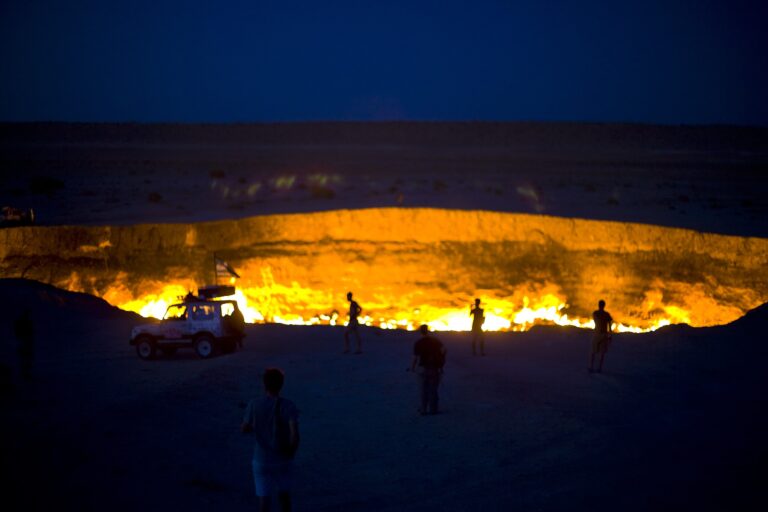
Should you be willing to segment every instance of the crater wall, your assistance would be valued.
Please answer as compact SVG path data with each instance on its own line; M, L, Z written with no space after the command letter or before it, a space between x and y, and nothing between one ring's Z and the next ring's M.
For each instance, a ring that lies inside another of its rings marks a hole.
M489 314L524 328L519 312L554 308L559 316L586 322L599 299L605 299L614 318L625 325L645 329L667 322L684 322L699 326L728 323L768 300L768 239L728 236L657 226L520 214L417 208L377 208L301 214L267 215L234 220L186 224L146 224L127 226L98 226L24 227L0 230L0 276L23 277L102 297L113 304L133 309L177 291L213 281L213 253L235 266L241 276L237 283L257 320L308 322L345 312L345 292L353 290L373 325L383 321L416 324L450 317L463 318L473 297L481 297Z

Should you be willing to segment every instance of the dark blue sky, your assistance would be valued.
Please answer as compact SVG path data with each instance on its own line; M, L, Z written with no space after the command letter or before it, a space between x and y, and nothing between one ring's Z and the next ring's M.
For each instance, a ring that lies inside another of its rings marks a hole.
M0 121L224 121L363 120L565 120L696 123L768 124L768 29L768 2L710 1L618 1L426 2L370 1L170 2L162 0L125 2L24 0L0 2Z

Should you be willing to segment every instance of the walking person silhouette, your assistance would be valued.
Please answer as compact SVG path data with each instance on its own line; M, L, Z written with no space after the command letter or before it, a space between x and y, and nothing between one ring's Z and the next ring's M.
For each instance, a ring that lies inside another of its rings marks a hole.
M611 316L605 309L605 300L600 300L598 304L599 309L593 312L593 317L595 328L593 337L590 364L588 371L591 373L601 373L605 355L612 339L612 332L613 320ZM595 369L594 367L595 357L598 353L600 355L599 366Z
M344 349L345 354L349 353L350 349L350 344L349 339L351 333L356 337L356 344L357 348L354 354L362 354L361 345L361 338L358 331L359 325L358 317L363 311L359 304L353 300L353 296L352 292L347 292L347 299L350 303L349 316L349 321L346 327L344 335L344 340L345 344Z
M473 355L477 355L477 345L479 341L480 353L481 357L485 355L484 348L484 334L482 327L485 319L484 315L484 311L480 306L481 300L476 297L474 306L470 311L470 316L473 316L472 329L472 347Z

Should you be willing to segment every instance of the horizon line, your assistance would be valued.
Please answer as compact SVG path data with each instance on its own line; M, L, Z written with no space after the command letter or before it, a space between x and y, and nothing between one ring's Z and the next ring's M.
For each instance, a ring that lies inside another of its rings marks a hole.
M290 125L337 124L341 125L362 124L380 125L391 124L462 124L495 125L589 125L612 126L640 126L674 128L738 128L761 129L768 128L768 124L747 123L709 122L704 123L672 122L618 121L583 120L501 120L477 119L449 119L445 120L425 119L335 119L277 120L231 121L201 121L151 120L146 121L134 120L8 120L0 119L0 125L144 125L221 126Z

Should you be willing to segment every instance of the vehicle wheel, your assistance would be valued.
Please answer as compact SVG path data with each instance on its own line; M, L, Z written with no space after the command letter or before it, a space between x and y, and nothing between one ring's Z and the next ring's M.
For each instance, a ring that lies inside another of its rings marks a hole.
M153 338L149 336L141 336L137 341L136 346L136 350L138 355L141 359L148 360L154 359L156 354L156 344Z
M214 341L212 337L208 335L201 335L196 338L194 346L196 352L199 357L204 359L209 358L213 356L215 351L215 345Z
M175 347L161 347L160 350L164 357L170 357L172 356L177 352L177 348Z

